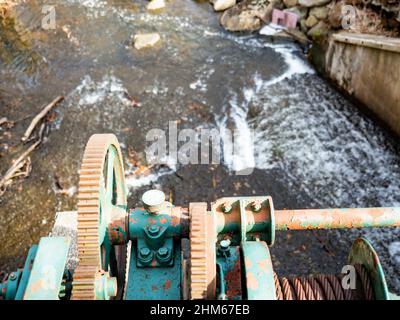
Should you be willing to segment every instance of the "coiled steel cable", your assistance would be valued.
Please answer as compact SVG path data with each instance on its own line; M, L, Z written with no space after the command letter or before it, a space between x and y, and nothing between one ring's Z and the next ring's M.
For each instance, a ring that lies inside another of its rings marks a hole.
M357 276L357 285L361 285L358 290L347 289L343 288L342 283L343 275L320 275L305 277L293 277L289 278L283 277L279 278L275 273L274 276L277 300L374 300L374 294L371 280L366 269L361 265L354 265Z

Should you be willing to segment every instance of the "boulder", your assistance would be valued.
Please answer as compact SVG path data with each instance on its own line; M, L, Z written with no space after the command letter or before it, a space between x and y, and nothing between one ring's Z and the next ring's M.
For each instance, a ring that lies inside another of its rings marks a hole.
M320 7L314 7L310 9L310 15L312 15L319 19L319 20L323 20L327 18L328 17L329 9L328 7L324 6Z
M155 45L156 43L160 41L160 35L156 33L151 33L147 34L138 34L134 36L134 47L138 50L145 48L151 47Z
M165 7L165 1L163 0L151 0L146 7L149 11L159 10Z
M331 0L299 0L299 4L302 6L307 7L311 7L322 6L327 4L331 2Z
M260 29L262 24L260 18L256 16L250 11L245 11L238 15L229 15L228 11L225 11L221 17L220 22L225 29L229 31L254 31Z
M327 34L329 30L329 25L323 21L320 21L308 31L307 36L311 38L312 39L318 38Z
M294 7L298 4L298 0L283 0L283 2L286 8L289 8Z
M308 28L312 28L314 26L318 23L318 19L314 16L313 15L309 15L305 22L305 24Z
M217 11L222 11L232 7L236 4L236 0L216 0L214 3L214 10Z

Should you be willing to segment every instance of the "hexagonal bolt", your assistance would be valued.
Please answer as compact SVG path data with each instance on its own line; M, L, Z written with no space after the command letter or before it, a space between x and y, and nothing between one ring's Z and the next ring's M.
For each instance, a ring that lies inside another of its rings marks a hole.
M157 225L151 225L148 229L150 235L155 236L159 233L160 229L161 228Z
M222 211L225 213L230 213L232 210L232 203L229 201L225 201L222 205Z
M18 277L13 273L12 272L9 276L10 281L11 280L14 280Z
M141 248L139 252L141 257L146 258L148 258L150 256L151 252L152 251L148 248L146 247L142 247L144 248Z
M260 200L255 200L250 203L251 210L254 212L259 212L261 210L262 206L262 204Z
M158 257L162 258L166 258L168 256L169 252L168 248L164 247L162 247L158 249L157 253Z

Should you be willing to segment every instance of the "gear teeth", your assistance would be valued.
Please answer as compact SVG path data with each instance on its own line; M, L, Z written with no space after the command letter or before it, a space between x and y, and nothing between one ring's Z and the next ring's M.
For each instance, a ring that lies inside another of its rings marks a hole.
M99 225L100 199L100 189L106 156L110 145L114 145L118 151L119 157L121 160L121 154L119 145L115 136L111 134L96 134L90 138L85 149L80 171L79 191L78 200L78 224L77 239L79 263L74 273L73 280L72 299L77 300L92 300L96 299L95 289L96 277L101 269L100 252Z
M212 278L214 277L213 272L213 268L215 268L215 263L213 266L213 254L215 257L215 252L210 252L207 240L211 241L214 239L208 239L210 233L209 233L208 228L212 229L214 226L208 224L207 207L205 203L190 203L190 213L191 217L190 222L190 293L191 299L207 299L211 298L209 294L210 291L209 286Z

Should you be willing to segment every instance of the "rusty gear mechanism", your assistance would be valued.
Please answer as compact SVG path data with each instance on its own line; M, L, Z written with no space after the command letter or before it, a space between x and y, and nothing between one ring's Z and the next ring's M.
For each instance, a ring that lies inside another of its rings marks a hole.
M115 297L121 294L124 282L126 251L122 248L111 245L109 234L111 221L115 212L126 212L127 198L125 186L124 172L120 147L115 135L109 134L96 134L91 137L86 147L82 161L79 179L78 212L78 235L77 239L79 263L75 271L73 284L72 299L90 299Z

